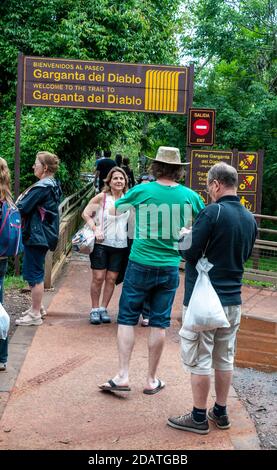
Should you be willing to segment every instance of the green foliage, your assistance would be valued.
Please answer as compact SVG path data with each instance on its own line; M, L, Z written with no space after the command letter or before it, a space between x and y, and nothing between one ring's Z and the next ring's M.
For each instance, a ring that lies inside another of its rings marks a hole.
M263 188L263 213L277 215L277 189L273 182L277 176L277 71L277 4L272 0L188 0L183 2L184 27L182 37L183 54L193 58L196 72L194 105L201 107L213 107L217 109L216 141L218 148L235 148L251 151L265 149Z
M218 148L236 148L249 151L265 149L263 188L263 213L276 214L277 188L273 183L277 176L277 49L276 2L270 0L125 0L12 0L0 2L0 116L1 122L0 155L7 159L12 170L14 161L15 109L18 52L31 55L105 61L121 61L133 63L178 64L180 57L180 46L186 63L192 60L195 65L195 87L194 106L213 107L217 109L217 123L216 142ZM21 189L25 188L34 181L32 166L37 151L45 149L57 153L62 162L59 174L65 196L78 188L80 168L88 168L95 163L95 149L111 148L114 154L118 152L130 157L133 168L137 171L139 154L154 156L159 145L178 146L184 156L186 139L186 120L182 116L83 110L75 109L25 107L22 112L21 141Z
M273 283L266 281L259 281L251 280L243 278L242 281L243 285L247 285L259 288L269 288L277 290L276 289L276 285Z
M250 258L245 264L246 268L253 269L258 269L264 271L277 271L277 258L273 256L272 257L268 257L262 256L257 259Z
M176 35L179 31L178 11L180 0L150 0L143 2L139 0L127 0L123 2L118 0L11 0L0 2L0 26L2 33L0 37L0 115L2 130L0 137L0 154L9 161L12 170L13 165L15 126L14 127L18 52L32 56L72 58L85 60L130 62L135 63L178 64L178 55ZM133 145L133 153L143 149L143 142L148 139L148 148L153 151L154 143L147 138L144 129L144 117L139 113L124 113L55 108L29 108L25 107L22 112L21 139L21 190L33 182L32 167L36 152L43 149L56 153L62 162L59 174L65 195L78 188L78 177L82 161L92 157L96 149L112 147ZM157 117L150 115L149 120L157 123Z
M4 277L4 288L5 290L10 289L18 289L27 288L28 286L28 284L23 280L22 276L13 276L9 275Z

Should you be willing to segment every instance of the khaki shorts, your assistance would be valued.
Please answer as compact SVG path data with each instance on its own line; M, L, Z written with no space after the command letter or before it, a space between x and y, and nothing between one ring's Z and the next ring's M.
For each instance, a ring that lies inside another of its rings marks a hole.
M195 374L200 375L211 375L211 368L218 370L225 371L229 371L233 370L236 339L236 335L239 328L241 315L241 305L227 306L223 307L230 324L229 328L220 328L198 333L190 331L182 327L179 333L181 340L181 355L183 363L186 369ZM183 306L183 322L187 307Z

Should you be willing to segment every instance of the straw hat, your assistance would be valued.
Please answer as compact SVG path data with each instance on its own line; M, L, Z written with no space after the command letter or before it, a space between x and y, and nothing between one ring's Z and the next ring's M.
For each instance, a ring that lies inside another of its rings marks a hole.
M160 146L158 149L155 159L148 157L152 160L168 164L179 165L186 165L190 164L190 162L186 163L181 162L180 152L178 148Z

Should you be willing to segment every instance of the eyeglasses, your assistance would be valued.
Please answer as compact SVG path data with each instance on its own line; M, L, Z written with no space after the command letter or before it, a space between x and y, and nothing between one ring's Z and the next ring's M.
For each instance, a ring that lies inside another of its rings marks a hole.
M209 190L210 186L217 180L212 180L212 181L207 183L207 186L205 191L208 195L209 194Z

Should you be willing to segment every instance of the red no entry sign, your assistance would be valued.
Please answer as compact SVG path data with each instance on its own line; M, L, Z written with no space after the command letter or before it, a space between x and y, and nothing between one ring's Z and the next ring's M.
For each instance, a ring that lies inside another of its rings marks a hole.
M208 134L210 127L209 121L205 119L197 119L193 124L193 129L195 134L201 136Z
M215 116L215 110L190 108L189 112L188 127L188 135L187 137L188 145L214 145Z

